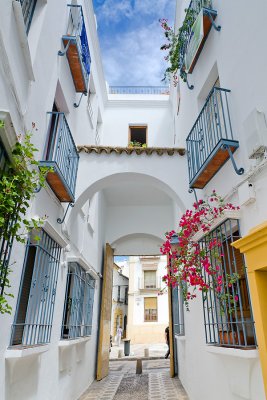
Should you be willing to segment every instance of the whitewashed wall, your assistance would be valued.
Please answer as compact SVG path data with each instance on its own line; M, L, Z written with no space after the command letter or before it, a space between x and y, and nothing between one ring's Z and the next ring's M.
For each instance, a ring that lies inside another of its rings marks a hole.
M197 191L199 199L215 189L233 203L242 205L239 187L243 181L252 183L255 193L256 202L241 207L242 216L240 222L242 235L246 234L249 229L267 218L266 203L267 199L266 170L266 160L249 160L245 134L245 122L251 111L255 108L267 114L266 92L267 84L263 77L267 67L267 53L261 51L265 43L266 31L265 17L267 10L267 3L263 0L258 0L253 6L249 0L225 1L213 0L213 8L218 11L217 24L222 26L221 32L211 31L193 72L188 78L194 89L190 92L185 83L181 82L180 111L176 117L177 104L176 89L172 90L173 115L175 115L176 141L177 145L183 145L204 103L205 99L219 75L221 88L231 89L228 98L234 137L239 140L240 146L234 156L238 166L245 168L245 174L240 177L236 174L230 161L227 162L210 182L203 191ZM212 347L208 347L205 343L204 325L201 298L191 306L190 312L185 314L185 336L177 339L178 350L179 376L188 393L191 400L208 399L240 399L261 400L265 399L260 366L257 349L249 351L222 349L215 354ZM184 10L190 1L177 2L176 19L177 29L184 19Z
M23 245L14 244L11 261L15 261L11 278L12 292L15 298L10 301L13 314L1 316L0 357L0 398L6 400L27 399L77 399L93 380L95 375L98 324L100 297L100 280L96 274L96 286L94 304L92 337L86 341L64 347L59 346L64 303L67 272L67 268L63 262L70 257L81 257L85 265L100 273L102 269L105 217L105 200L101 193L95 195L94 215L93 222L88 220L88 208L83 207L69 231L65 224L59 225L55 220L63 216L66 205L61 205L49 187L37 194L36 198L29 210L29 216L47 214L50 227L50 234L64 246L68 245L68 251L63 251L59 271L51 341L44 353L15 358L10 358L13 353L7 350L10 340L11 326L13 322L22 270L25 249ZM23 134L25 130L30 130L34 121L38 130L33 130L33 141L39 151L36 158L41 159L47 132L48 120L46 113L51 111L55 95L61 109L65 113L76 144L85 142L95 144L95 122L91 125L88 118L87 99L83 98L79 109L73 108L73 103L80 98L75 92L72 78L66 57L59 57L57 53L62 46L61 36L65 33L68 13L67 1L63 0L57 2L38 0L36 9L28 38L20 34L14 12L12 1L1 1L0 24L0 112L9 113L16 134ZM106 94L103 90L105 84L101 70L101 63L95 26L95 21L91 2L82 2L88 38L92 59L92 74L97 98L94 104L96 114L102 112ZM5 132L1 129L1 137L5 144L11 138L5 136Z

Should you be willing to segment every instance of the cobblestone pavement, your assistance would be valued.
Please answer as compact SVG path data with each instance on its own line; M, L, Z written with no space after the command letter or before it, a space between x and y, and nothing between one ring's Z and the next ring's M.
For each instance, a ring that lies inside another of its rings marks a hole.
M154 357L158 358L162 357L166 354L168 347L165 343L151 344L131 344L130 347L130 356L126 357L123 350L125 344L122 342L119 347L115 342L111 348L110 357L111 360L118 359L118 354L119 350L122 350L122 358L130 359L133 358L140 357L144 357L145 348L149 350L149 357Z
M95 381L89 388L78 400L189 400L180 382L177 378L169 378L169 360L149 360L143 361L143 373L140 375L135 375L136 361L116 361L110 362L110 371L109 376L99 382Z

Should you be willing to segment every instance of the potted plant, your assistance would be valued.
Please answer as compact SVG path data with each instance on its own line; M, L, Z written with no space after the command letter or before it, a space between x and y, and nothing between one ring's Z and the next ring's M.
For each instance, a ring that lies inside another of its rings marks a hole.
M142 147L142 143L139 142L135 140L131 141L130 140L128 147Z

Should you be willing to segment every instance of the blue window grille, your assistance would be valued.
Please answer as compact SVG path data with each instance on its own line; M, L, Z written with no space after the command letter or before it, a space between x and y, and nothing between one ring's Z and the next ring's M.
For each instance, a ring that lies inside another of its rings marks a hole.
M48 172L47 177L48 182L53 190L62 202L73 202L75 198L75 191L78 167L79 159L79 155L64 113L60 112L50 112L50 121L49 130L47 138L47 142L45 148L44 159L40 163L41 166L45 166L52 167L55 175L57 175L58 179L49 178L52 176L52 172Z
M28 346L49 343L51 335L54 308L61 250L61 247L43 230L38 231L32 231L27 242L23 271L14 323L12 327L11 345L15 345Z
M208 165L214 158L218 152L225 146L229 146L233 152L238 148L239 142L234 140L228 102L228 94L230 90L217 87L214 87L210 93L203 107L186 140L189 177L189 183L190 187L197 187L202 188L203 186L197 184L199 177L207 172L206 170ZM223 159L219 166L216 171L209 176L207 181L211 179L212 177L222 165L230 157L228 156ZM226 150L224 154L228 154Z
M61 338L64 339L73 339L81 337L90 336L92 332L93 305L94 299L95 281L92 276L88 273L76 262L71 262L69 265L67 279L65 302Z
M87 89L89 80L90 69L91 63L91 59L88 42L86 30L83 13L82 6L78 5L73 5L69 4L68 6L70 9L68 24L67 29L67 33L62 38L65 48L63 52L59 51L59 55L64 55L66 52L68 58L74 82L75 86L77 92L87 93ZM79 61L80 65L82 69L82 75L83 83L81 86L80 76L77 72L77 66L76 61Z
M249 291L248 287L245 263L243 255L230 244L240 238L238 220L228 219L207 235L199 242L200 248L205 250L213 267L219 267L217 275L222 277L224 283L222 291L220 295L215 295L214 291L210 290L203 297L204 323L205 327L206 341L209 344L230 347L247 348L256 346L256 339ZM216 257L213 251L208 250L208 245L212 239L221 244L216 250ZM212 284L214 277L204 272L205 279L207 283ZM238 280L232 284L229 279L232 274L239 274Z
M33 16L37 1L38 0L19 0L21 4L23 17L24 19L27 35L29 32L29 31Z
M0 232L0 294L4 295L6 287L9 286L7 279L7 276L12 246L14 237L13 237L11 228L15 223L17 218L16 214L6 220L4 228ZM9 163L9 159L5 149L1 141L0 142L0 180L2 179L4 171L8 170Z
M180 336L184 336L185 334L184 319L184 305L183 294L181 289L180 286L175 286L177 287L172 288L172 314L173 326L174 334Z

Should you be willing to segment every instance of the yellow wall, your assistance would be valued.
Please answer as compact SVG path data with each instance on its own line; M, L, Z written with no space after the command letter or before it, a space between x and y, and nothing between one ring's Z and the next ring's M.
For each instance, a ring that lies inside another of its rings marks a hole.
M250 231L249 234L233 243L234 247L238 248L241 252L245 254L248 274L248 278L251 296L252 305L257 337L259 351L261 363L266 396L267 399L267 221L262 224L257 226Z
M115 308L114 312L113 327L113 341L117 333L117 328L116 324L117 318L119 315L120 325L122 328L124 328L123 319L123 310L120 308Z

